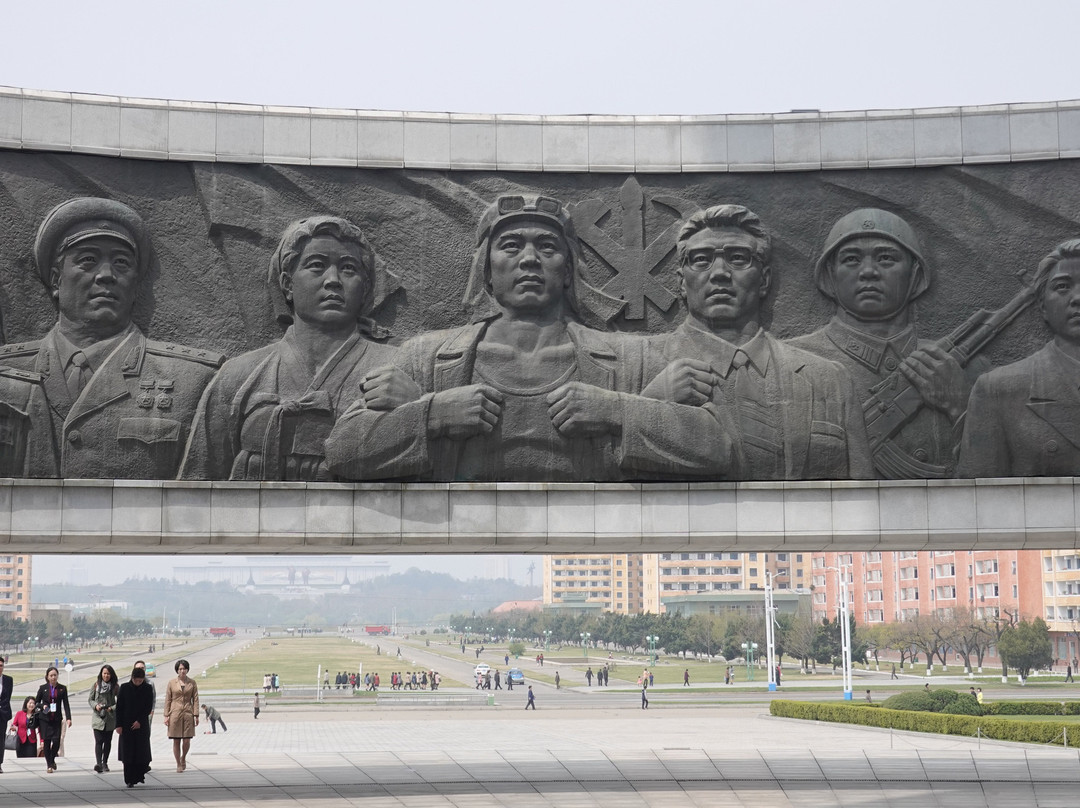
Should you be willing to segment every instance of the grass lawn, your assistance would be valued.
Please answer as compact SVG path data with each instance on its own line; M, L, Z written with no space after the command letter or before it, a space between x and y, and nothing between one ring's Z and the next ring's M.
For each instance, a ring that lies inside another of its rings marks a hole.
M380 688L389 689L391 672L407 673L415 669L408 662L407 649L403 649L403 659L398 660L393 654L397 644L391 640L381 644L383 653L377 654L375 648L338 636L288 637L261 638L252 645L207 671L205 678L200 671L194 672L201 688L210 690L261 689L264 673L277 673L285 686L315 686L320 664L330 675L331 687L338 671L380 674ZM462 684L443 673L443 686L458 686Z
M59 655L61 659L59 682L68 686L72 693L87 688L94 682L102 664L113 665L121 682L126 681L135 660L142 659L151 665L157 666L157 681L166 681L174 675L171 665L174 660L219 643L221 640L197 637L165 640L163 650L161 641L142 638L109 647L87 647L80 650L71 650L70 657L76 669L69 676L62 663L63 654L50 650L36 650L33 667L25 668L12 663L28 662L32 656L28 653L10 656L4 672L14 679L14 694L21 694L18 700L20 706L25 695L32 695L44 680L45 671ZM151 654L147 649L154 642L158 650Z

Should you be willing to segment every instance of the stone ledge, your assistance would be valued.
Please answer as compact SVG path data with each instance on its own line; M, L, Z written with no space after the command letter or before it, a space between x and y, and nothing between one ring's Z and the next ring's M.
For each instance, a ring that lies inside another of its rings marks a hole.
M820 551L1018 549L1080 549L1079 478L1011 478L983 480L648 484L344 484L0 479L0 551L44 553L311 553L449 553L658 552L706 548L739 551Z
M689 172L804 171L1060 159L1080 156L1080 101L918 109L691 116L538 116L319 109L128 98L0 87L0 148L76 152L154 159L386 168L409 167L445 170L499 170L565 172Z

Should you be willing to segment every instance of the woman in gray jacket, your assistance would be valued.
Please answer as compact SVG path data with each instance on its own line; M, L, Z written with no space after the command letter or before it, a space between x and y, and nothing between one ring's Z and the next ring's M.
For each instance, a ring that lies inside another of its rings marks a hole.
M95 684L89 691L88 702L93 711L91 723L95 738L94 744L96 761L95 773L109 772L108 761L112 744L112 735L116 726L115 708L119 685L115 671L111 666L106 664L100 670Z

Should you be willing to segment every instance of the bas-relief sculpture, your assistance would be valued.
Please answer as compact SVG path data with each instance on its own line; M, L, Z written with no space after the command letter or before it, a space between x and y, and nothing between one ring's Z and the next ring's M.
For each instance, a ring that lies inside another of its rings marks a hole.
M605 481L654 476L738 478L737 439L726 414L641 396L648 344L640 337L602 332L585 324L605 325L624 305L592 286L583 278L581 252L570 216L561 202L545 196L500 196L481 217L465 300L474 322L460 328L420 335L402 345L396 364L401 374L389 374L364 393L377 395L402 374L422 393L416 400L383 410L359 402L339 420L326 445L331 469L345 479L375 479Z
M133 318L137 290L150 284L151 233L132 207L104 199L70 199L44 217L34 247L35 265L59 312L57 325L41 340L0 346L0 474L8 476L295 480L553 481L888 478L1080 473L1080 440L1074 276L1080 253L1064 244L1030 287L979 297L1003 309L979 311L957 329L927 327L915 314L915 300L932 299L937 282L916 229L893 211L863 207L839 218L818 249L813 277L821 294L837 306L831 321L794 339L785 321L769 320L775 291L803 273L789 262L776 265L771 224L742 205L706 197L699 205L676 194L645 194L633 178L620 189L617 206L589 196L571 205L545 194L495 193L475 232L472 264L422 265L425 280L464 290L464 324L389 340L378 319L388 318L385 263L370 245L381 233L334 215L310 215L288 226L271 258L264 307L288 328L281 339L225 362L201 328L182 334L194 347L147 339ZM987 374L986 345L1018 319L1035 300L1055 339L1038 354ZM217 200L211 236L227 256L244 255L242 233L250 245L273 236L257 207ZM685 312L679 324L626 333L652 306L674 315L678 298ZM457 237L421 224L420 255L428 241ZM650 220L649 202L676 219ZM606 283L591 263L598 257L610 270ZM393 317L408 309L409 300L397 297ZM168 282L171 265L163 262L157 282ZM431 309L455 308L445 294ZM780 247L790 256L790 232Z
M40 227L33 249L40 277L55 303L59 320L42 340L0 347L0 363L12 369L32 372L48 403L47 418L41 407L29 407L22 431L28 446L15 452L31 458L27 476L52 476L55 469L64 478L158 479L175 477L199 397L225 357L211 351L148 339L131 321L138 286L146 276L150 260L150 235L138 212L117 201L84 197L73 199L50 210ZM5 405L18 409L19 397Z

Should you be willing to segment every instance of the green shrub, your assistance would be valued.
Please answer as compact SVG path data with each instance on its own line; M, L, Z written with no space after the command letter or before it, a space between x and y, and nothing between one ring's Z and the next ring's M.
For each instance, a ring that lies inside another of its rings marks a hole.
M882 706L888 709L924 712L936 712L936 703L931 699L930 694L924 691L901 692L888 698L882 702Z
M1047 701L999 701L984 705L984 714L991 715L1066 715L1063 703Z
M773 700L770 705L770 713L775 716L888 728L907 731L928 732L973 737L979 734L990 739L1018 742L1061 745L1066 724L1057 722L1027 722L993 718L889 709L883 704L881 709L874 709L872 705L865 705ZM1080 732L1076 732L1068 733L1068 746L1080 748Z

